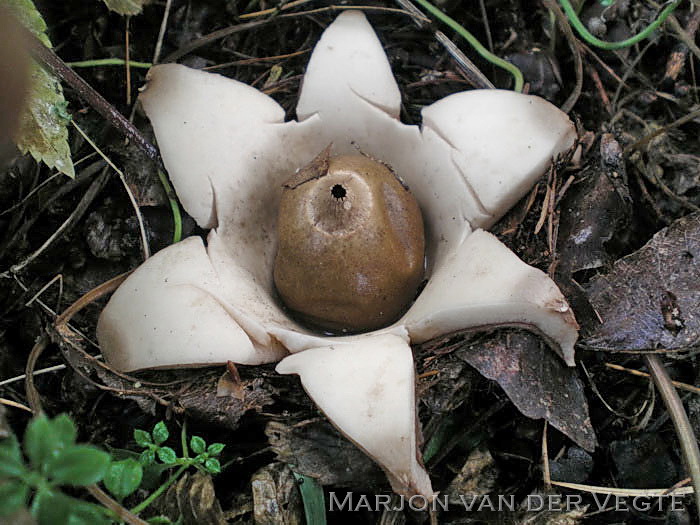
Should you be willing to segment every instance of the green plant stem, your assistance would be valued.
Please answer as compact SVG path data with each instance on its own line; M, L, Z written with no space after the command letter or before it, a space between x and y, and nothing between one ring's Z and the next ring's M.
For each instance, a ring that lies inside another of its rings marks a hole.
M168 179L163 170L159 169L158 171L158 175L167 197L172 211L173 219L173 243L176 243L180 241L182 237L182 217L176 195Z
M189 459L189 451L187 441L186 425L186 421L183 421L183 425L181 431L181 435L182 457L188 459ZM176 239L174 242L178 242Z
M514 77L514 90L518 92L522 92L524 81L521 71L513 64L493 54L487 49L465 28L432 4L427 0L415 0L416 2L442 22L458 33L461 36L485 59L489 62L509 72Z
M144 500L139 504L131 509L130 508L130 513L137 514L144 510L174 483L190 465L190 463L183 465L159 487Z
M604 41L596 37L588 31L579 18L569 0L559 0L562 7L571 23L582 38L588 43L596 47L608 50L613 50L628 47L637 43L649 37L652 32L655 31L678 6L682 0L676 0L663 9L655 21L638 34L622 41L614 42Z
M111 66L122 66L127 64L126 60L119 58L106 58L102 59L98 59L79 61L65 63L69 66L74 68L79 67L88 67ZM129 66L135 68L142 68L147 69L153 65L147 62L128 61Z

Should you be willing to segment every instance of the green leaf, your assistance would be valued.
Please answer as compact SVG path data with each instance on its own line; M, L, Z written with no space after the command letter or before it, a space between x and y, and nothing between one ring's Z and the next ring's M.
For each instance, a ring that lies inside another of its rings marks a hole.
M167 465L160 463L154 463L148 466L144 466L142 484L141 482L141 487L148 490L156 490L161 484L162 474L172 468L172 465Z
M50 525L63 524L67 523L71 512L71 508L74 504L76 500L61 493L46 489L39 491L33 500L31 508L32 513L40 525Z
M175 463L177 459L177 455L173 449L169 447L163 447L157 450L157 454L160 461L166 464L170 465Z
M110 525L114 522L105 515L106 508L96 505L76 500L74 500L75 502L71 509L70 514L68 518L67 525Z
M31 86L29 96L21 115L19 129L15 137L15 141L22 154L30 153L37 162L42 161L48 165L71 177L75 175L69 147L67 126L70 120L66 110L67 106L60 82L33 60L31 66ZM51 47L51 43L46 34L46 24L31 0L4 0L4 2L25 27L41 40L47 47Z
M190 447L194 453L199 454L204 453L206 446L206 442L201 437L197 436L193 436L190 441Z
M66 448L76 443L77 431L75 425L69 416L65 413L58 416L51 420L50 421L54 440L59 444L60 448Z
M24 464L19 444L15 436L12 435L0 442L0 477L22 477L26 472L26 468Z
M57 483L68 484L79 486L89 485L101 481L105 475L110 463L110 456L105 452L88 445L77 445L61 451L58 455L47 463L47 475Z
M146 2L146 0L103 0L107 7L111 10L123 15L136 15L141 13L143 6Z
M153 439L155 443L159 445L166 441L169 436L169 432L164 422L160 420L155 426L152 432Z
M221 466L219 461L215 458L210 458L205 461L204 465L207 471L212 474L217 474L221 472Z
M326 516L326 512L323 488L316 479L292 471L294 476L298 483L303 503L306 519L306 523L310 525L324 525L327 523Z
M138 429L134 429L134 438L137 444L142 447L146 447L150 444L152 444L152 440L150 434L144 430Z
M14 513L26 504L29 494L30 488L20 481L7 481L5 482L0 482L0 516L7 516Z
M147 449L149 450L144 450L141 454L139 458L139 462L144 466L148 466L154 463L155 459L155 451L151 449Z
M220 443L212 443L207 449L207 453L212 456L216 456L220 454L223 450L225 446L224 444Z
M2 3L9 8L20 22L44 43L47 47L51 47L51 42L45 34L47 27L41 15L35 7L32 0L3 0Z
M57 454L60 448L60 442L53 440L51 424L45 414L40 414L31 421L27 427L24 438L24 450L35 469L42 470L49 459Z
M108 491L118 499L121 500L133 493L138 488L141 483L143 475L143 469L140 463L132 459L128 459L114 462L110 465L103 482Z

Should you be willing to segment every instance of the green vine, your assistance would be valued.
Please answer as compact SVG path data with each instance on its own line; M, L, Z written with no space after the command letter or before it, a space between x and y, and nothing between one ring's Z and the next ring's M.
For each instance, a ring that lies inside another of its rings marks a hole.
M508 71L514 77L514 90L518 92L522 92L524 81L521 71L514 65L488 51L470 32L457 22L426 0L416 0L416 2L442 22L458 33L461 36L486 60L496 66Z
M649 37L653 31L660 27L663 23L673 12L683 0L676 0L666 6L660 13L656 20L635 36L629 38L622 41L614 42L610 42L599 39L589 32L579 18L575 10L569 0L559 0L565 13L569 19L572 25L583 39L588 43L596 47L608 50L613 50L628 47L637 43Z

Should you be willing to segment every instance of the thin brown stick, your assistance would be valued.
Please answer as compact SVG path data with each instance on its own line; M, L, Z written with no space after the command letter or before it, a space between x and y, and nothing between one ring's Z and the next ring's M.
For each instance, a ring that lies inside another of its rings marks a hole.
M279 20L302 17L323 12L354 9L360 10L390 12L402 14L416 17L416 14L404 10L373 6L345 6L331 5L328 6L296 13L283 14L264 19L231 26L215 31L190 42L169 55L162 61L163 63L174 62L183 56L199 48L236 33L262 27ZM420 18L427 21L422 15Z
M157 149L143 136L139 130L112 105L67 65L56 54L33 35L27 31L26 37L32 56L63 81L74 89L77 93L83 99L112 125L129 139L150 158L154 160L158 158Z
M124 521L132 525L148 525L148 523L129 511L108 495L97 485L93 484L86 487L86 488L91 495L104 506L116 514L120 521Z
M33 372L35 368L38 359L48 345L49 341L48 337L44 334L39 339L34 346L31 351L28 358L25 369L25 389L28 403L34 413L39 414L42 410L42 405L40 396L34 384L34 376Z
M451 56L457 65L462 75L473 87L481 89L494 89L494 85L490 81L479 69L461 50L458 46L441 31L438 30L434 32L435 38L445 49ZM423 14L410 0L395 0L401 7L415 15L413 19L416 26L423 29L429 21Z
M10 273L17 273L31 263L38 257L61 236L72 228L76 223L85 213L90 205L106 184L108 180L108 175L104 172L94 180L70 215L48 239L35 251L22 261L13 265L10 269Z
M115 290L124 282L131 272L126 272L111 279L94 288L85 294L72 304L56 318L54 325L59 330L66 326L72 317L86 306L107 294Z
M558 3L553 0L543 0L543 4L554 14L557 21L557 24L567 40L573 56L576 79L576 83L572 92L562 106L561 110L568 114L572 110L581 94L583 82L583 65L578 40L573 33L569 23L568 19L561 9Z
M682 403L664 366L658 356L648 354L645 358L650 374L667 408L674 425L681 447L687 470L691 477L694 490L696 509L700 519L700 451L697 440Z
M126 16L125 19L125 77L126 87L125 102L128 107L131 103L131 72L130 41L130 16Z
M551 489L551 485L552 483L549 462L548 442L547 435L548 423L545 419L543 429L541 446L542 450L543 482L547 490Z
M605 363L605 367L618 371L622 371L638 377L648 378L652 377L647 373L639 370L627 368L616 364L610 363ZM674 387L696 394L700 394L700 388L689 384L677 381L671 381Z
M623 152L626 155L635 150L644 147L654 138L672 129L692 121L700 116L700 109L696 109L673 122L667 125L662 127L640 139L634 143L626 147Z
M29 407L23 404L9 399L1 398L0 399L0 405L8 406L26 411L33 414L33 410Z

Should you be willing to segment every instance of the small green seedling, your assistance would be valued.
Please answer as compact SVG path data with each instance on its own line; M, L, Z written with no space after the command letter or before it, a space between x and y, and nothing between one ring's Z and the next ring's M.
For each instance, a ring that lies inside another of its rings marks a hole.
M64 414L51 419L41 414L27 426L22 448L14 434L0 442L0 516L8 516L31 503L29 509L39 524L57 524L64 523L94 525L113 523L106 508L79 500L65 494L61 488L68 486L80 487L95 484L103 479L110 466L110 455L92 446L75 443L77 432L74 424L68 416Z
M120 502L144 486L147 475L158 480L163 472L174 467L180 467L130 512L136 514L143 511L173 484L187 468L192 467L210 474L222 472L218 458L225 446L220 443L207 444L200 436L192 436L188 443L185 427L181 433L182 457L178 456L172 448L164 445L170 435L164 422L157 423L151 433L138 429L134 431L134 439L143 450L140 454L130 451L115 451L110 454L90 445L76 444L76 426L67 414L63 414L51 419L42 414L31 421L27 427L22 446L14 435L0 441L0 520L24 508L29 510L39 525L54 525L68 523L72 525L109 525L118 521L111 510L65 494L64 487L82 487L102 482L109 493ZM175 524L163 515L148 519L149 524ZM118 459L113 456L120 452L122 457ZM190 458L190 450L196 455Z

